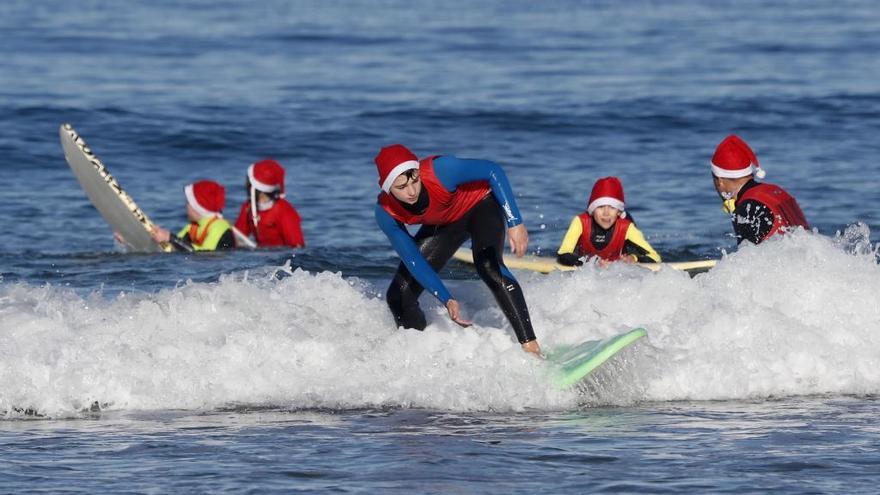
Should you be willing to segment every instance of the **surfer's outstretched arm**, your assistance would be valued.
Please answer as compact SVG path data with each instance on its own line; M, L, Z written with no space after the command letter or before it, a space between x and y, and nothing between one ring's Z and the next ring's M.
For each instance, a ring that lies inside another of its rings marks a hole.
M528 233L526 228L522 225L523 221L508 179L501 166L492 161L479 159L463 159L452 156L440 156L434 160L436 176L447 189L452 191L462 184L478 181L487 181L497 202L502 210L508 229L508 238L511 249L517 256L523 256L526 252L528 245Z
M479 159L464 159L445 155L434 159L435 171L437 177L447 190L452 191L462 184L484 180L488 182L494 196L503 211L508 228L522 224L522 218L519 210L509 181L501 166L492 161Z
M394 220L378 203L375 208L375 216L378 225L388 238L403 263L420 285L427 290L445 305L452 297L437 273L428 263L422 255L413 239L402 224Z

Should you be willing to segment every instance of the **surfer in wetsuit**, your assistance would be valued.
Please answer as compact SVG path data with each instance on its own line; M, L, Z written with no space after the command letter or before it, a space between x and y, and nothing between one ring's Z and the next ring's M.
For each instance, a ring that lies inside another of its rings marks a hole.
M208 180L202 180L186 186L184 191L187 202L186 211L190 224L184 227L175 237L167 230L155 225L151 235L156 242L169 242L177 251L208 251L230 249L235 246L234 235L228 222L222 218L221 212L225 204L225 189L219 183Z
M659 255L645 239L625 210L624 193L620 180L616 177L607 177L597 180L593 187L586 211L574 217L557 253L557 263L568 266L579 266L583 264L580 258L586 256L599 258L602 264L619 260L629 263L641 262L658 263L662 260Z
M756 182L753 177L764 178L765 172L760 166L754 152L742 139L735 135L728 135L718 146L711 160L711 166L715 188L723 202L723 210L731 215L735 235L739 244L746 240L757 245L775 234L799 226L809 230L809 225L797 201L781 187L773 184Z
M452 156L431 156L420 161L412 152L402 145L397 144L382 148L375 158L382 190L375 206L376 221L400 257L401 262L387 292L386 299L398 326L423 330L426 326L425 316L418 303L419 296L425 288L446 306L450 319L464 327L471 325L462 316L460 304L454 299L437 274L463 242L470 238L477 272L492 293L510 323L523 350L540 355L540 349L533 330L522 289L503 262L503 246L506 229L512 251L518 256L525 254L528 243L528 232L524 226L507 177L499 165L488 160L462 159ZM414 237L409 234L404 225L421 224Z
M300 217L295 208L285 198L284 169L276 160L264 159L250 166L247 171L246 187L249 198L241 207L235 226L244 236L253 236L258 247L269 247L286 246L295 248L305 246Z

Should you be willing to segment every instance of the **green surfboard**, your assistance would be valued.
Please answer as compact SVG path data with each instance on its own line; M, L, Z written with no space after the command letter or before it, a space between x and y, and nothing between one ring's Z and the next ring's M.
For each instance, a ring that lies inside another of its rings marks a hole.
M593 371L609 359L624 349L647 335L646 331L640 327L627 332L601 340L588 341L572 346L562 346L549 352L547 356L547 361L556 368L554 376L554 385L560 388L567 388L581 381Z

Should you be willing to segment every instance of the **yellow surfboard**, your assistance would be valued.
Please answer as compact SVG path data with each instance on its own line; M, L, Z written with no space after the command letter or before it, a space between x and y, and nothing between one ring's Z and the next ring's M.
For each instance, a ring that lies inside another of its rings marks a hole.
M543 273L550 273L556 271L575 271L578 267L562 265L556 262L555 258L532 255L525 255L521 257L506 254L504 258L505 265L509 268L527 270ZM653 271L659 271L663 266L693 274L707 271L716 265L717 260L700 260L698 261L662 263L640 263L636 265ZM452 256L457 260L473 264L473 255L471 250L466 248L459 248Z

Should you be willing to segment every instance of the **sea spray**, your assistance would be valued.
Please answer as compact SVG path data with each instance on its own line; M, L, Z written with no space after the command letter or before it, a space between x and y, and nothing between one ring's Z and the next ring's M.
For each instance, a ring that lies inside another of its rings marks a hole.
M210 409L240 405L291 408L334 408L407 407L469 411L557 410L597 404L630 404L643 401L706 400L816 394L875 394L880 392L880 305L880 269L873 249L850 249L840 241L805 232L798 232L755 246L747 245L722 259L714 270L694 278L667 268L656 273L620 263L606 269L590 264L575 272L546 275L520 273L539 341L546 348L609 336L642 325L650 335L609 363L580 390L559 391L550 386L548 365L522 352L487 289L475 280L449 284L476 325L465 330L450 322L442 306L428 296L421 298L430 326L423 332L396 329L382 296L386 281L373 282L330 272L311 273L284 267L227 275L212 283L185 283L153 293L122 293L110 299L97 292L85 297L62 287L7 283L0 285L0 411L30 409L55 416L76 414L96 402L109 409Z
M507 410L569 406L575 402L574 394L547 389L542 362L523 353L505 330L482 327L464 330L438 316L430 304L425 304L435 323L424 332L397 330L380 294L370 283L328 272L312 274L298 269L283 278L227 275L215 283L189 283L150 295L122 294L109 302L97 295L83 299L70 290L49 286L33 287L23 284L3 286L1 310L5 315L0 346L0 407L7 411L31 409L50 415L73 414L95 402L112 409L207 409L239 404L299 408L423 407L460 410Z
M630 326L644 326L649 331L648 342L637 349L639 357L626 372L632 381L628 393L613 388L601 399L614 403L625 400L665 401L691 399L706 400L816 394L870 394L880 392L880 306L876 303L880 288L880 269L873 249L844 249L840 241L801 231L772 239L759 246L747 245L721 260L716 268L693 279L667 268L651 276L634 267L618 264L606 270L591 266L570 274L555 274L545 279L531 278L528 293L534 317L545 345L589 338L603 338Z

